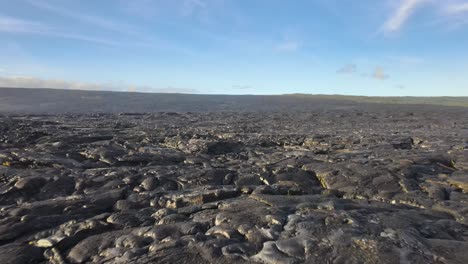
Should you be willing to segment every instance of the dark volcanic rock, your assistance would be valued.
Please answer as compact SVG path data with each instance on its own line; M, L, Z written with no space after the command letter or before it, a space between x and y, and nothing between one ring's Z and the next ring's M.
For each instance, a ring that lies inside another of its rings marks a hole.
M25 244L10 243L12 244L0 246L0 263L18 264L37 263L44 259L43 255L43 251L39 248Z
M166 263L466 263L468 248L468 151L466 147L468 127L459 124L468 119L468 111L455 108L378 105L351 105L312 106L308 112L244 112L113 114L9 115L0 118L0 263Z

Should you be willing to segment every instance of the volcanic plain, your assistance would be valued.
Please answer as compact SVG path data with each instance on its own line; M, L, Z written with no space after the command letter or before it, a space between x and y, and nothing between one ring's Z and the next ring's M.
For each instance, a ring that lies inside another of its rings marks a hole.
M291 96L220 96L143 94L33 89L0 89L0 263L313 263L468 263L468 108L429 104L391 104L337 97Z

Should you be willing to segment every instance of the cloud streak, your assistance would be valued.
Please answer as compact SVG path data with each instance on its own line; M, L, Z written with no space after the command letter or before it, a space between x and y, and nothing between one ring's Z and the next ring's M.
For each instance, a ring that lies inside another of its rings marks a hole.
M145 48L161 50L188 55L194 55L193 51L183 45L161 38L155 38L140 28L133 25L121 22L114 19L107 18L100 16L87 14L74 10L69 7L59 6L43 0L24 0L31 6L61 17L80 23L80 27L75 27L78 29L85 25L84 30L93 29L93 34L76 32L69 28L61 28L59 24L51 26L26 19L6 17L0 16L0 32L31 34L43 36L75 40L102 45L120 47ZM200 0L184 0L189 2L194 1L190 6L194 9L203 4ZM147 0L143 3L158 3L154 0ZM100 29L100 32L95 32L94 29ZM125 1L129 3L134 1ZM101 37L105 35L110 37Z
M281 52L294 52L299 50L302 45L299 41L292 40L288 40L278 44L275 46L275 50Z
M387 33L391 33L399 31L407 21L417 8L421 7L423 4L428 3L428 0L401 0L401 3L388 20L384 24L382 28L383 32Z
M116 88L111 85L107 84L92 84L88 83L76 82L61 80L47 80L39 78L26 76L11 76L1 77L0 75L0 87L15 88L41 88L64 89L68 89L91 90L111 90Z
M405 56L398 55L400 56L387 56L386 59L391 62L396 63L399 65L419 65L424 63L425 61L424 59L419 57L413 56Z
M136 41L118 40L108 39L85 34L73 33L67 31L59 30L56 28L39 22L4 16L0 16L0 32L25 34L34 35L72 40L76 40L91 43L109 46L124 47L157 48L167 50L174 50L178 52L183 52L188 53L188 51L167 44L161 43L158 45L149 42L134 40Z
M123 11L129 14L136 15L140 18L146 19L150 19L169 14L185 17L196 17L201 15L201 13L206 12L213 7L218 5L222 5L227 1L223 0L134 0L130 1L126 0L120 0L119 5Z
M70 18L80 22L84 23L110 31L131 35L137 34L135 27L128 24L119 22L114 20L107 19L100 16L89 15L78 12L58 6L52 5L45 1L41 1L37 0L33 1L31 0L27 0L28 3L33 6L47 11L66 18Z
M74 40L78 40L82 41L96 43L98 44L113 45L115 46L123 44L114 41L85 35L70 33L62 32L55 30L49 26L33 21L10 17L0 16L0 32L13 33L31 34L51 37L55 37Z
M0 76L0 87L11 88L40 88L59 89L82 90L107 91L120 91L143 92L166 93L199 93L197 89L168 87L164 88L156 88L148 86L123 85L108 83L91 83L61 80L44 79L30 76Z
M452 0L400 0L399 4L392 13L391 15L380 28L380 32L388 35L399 31L407 24L411 17L417 10L424 6L429 6L437 12L433 13L439 18L434 18L434 21L428 25L432 25L446 23L445 27L451 28L463 25L468 23L468 1Z
M6 16L1 16L0 14L0 32L21 32L25 33L38 32L46 31L47 29L45 26L39 23L24 20Z
M357 65L353 64L349 64L345 65L341 68L337 70L337 73L340 74L352 74L357 72Z
M249 85L233 85L232 88L234 89L243 90L249 89L253 88Z
M468 2L465 3L449 4L444 8L445 13L449 14L449 15L453 14L455 15L463 13L468 13Z

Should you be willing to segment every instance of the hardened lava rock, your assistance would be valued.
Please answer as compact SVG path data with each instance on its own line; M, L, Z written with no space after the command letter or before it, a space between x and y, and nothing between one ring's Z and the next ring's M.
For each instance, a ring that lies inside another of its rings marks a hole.
M459 108L400 106L381 105L305 112L242 112L121 114L3 115L0 120L0 263L326 263L468 263L468 110Z

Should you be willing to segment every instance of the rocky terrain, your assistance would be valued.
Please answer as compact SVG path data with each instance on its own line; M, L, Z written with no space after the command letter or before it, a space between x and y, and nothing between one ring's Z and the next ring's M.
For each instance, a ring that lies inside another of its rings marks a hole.
M343 103L308 111L228 112L166 112L139 114L73 114L33 115L4 113L0 119L0 263L344 263L468 263L468 110L464 108L347 104Z

